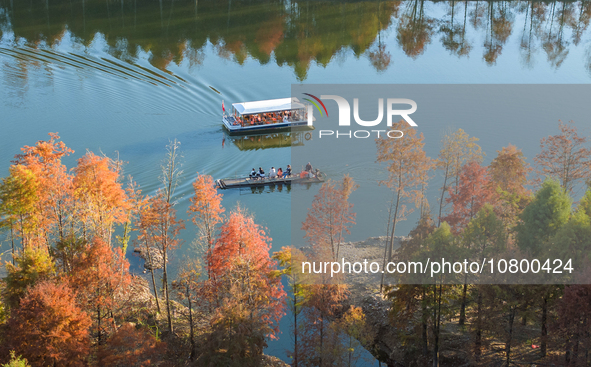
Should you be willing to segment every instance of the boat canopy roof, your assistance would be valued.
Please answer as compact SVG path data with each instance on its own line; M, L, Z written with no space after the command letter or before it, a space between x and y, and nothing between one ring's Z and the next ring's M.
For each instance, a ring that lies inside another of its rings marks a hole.
M249 114L256 114L260 113L281 111L288 110L301 109L307 107L301 103L297 98L293 97L291 98L287 98L277 99L258 101L238 103L232 104L236 111L242 115Z

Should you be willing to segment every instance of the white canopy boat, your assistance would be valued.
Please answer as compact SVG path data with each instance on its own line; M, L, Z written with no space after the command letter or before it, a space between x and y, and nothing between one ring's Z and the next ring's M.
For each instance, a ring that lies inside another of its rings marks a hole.
M234 103L229 114L227 114L224 108L223 119L223 123L226 129L231 133L238 133L257 132L286 129L297 127L308 127L307 123L308 115L308 105L302 103L296 98L287 98L239 103Z

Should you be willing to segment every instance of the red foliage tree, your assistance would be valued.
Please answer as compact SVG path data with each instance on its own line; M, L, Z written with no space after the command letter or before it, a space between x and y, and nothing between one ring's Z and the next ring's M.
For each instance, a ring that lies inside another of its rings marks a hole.
M226 223L222 225L220 233L216 241L214 249L207 255L212 278L210 282L215 292L217 286L228 282L233 272L229 270L234 269L236 273L247 272L253 280L253 284L257 283L257 294L262 294L266 299L265 303L258 312L258 320L270 326L269 336L273 337L278 331L278 322L283 314L285 293L282 286L280 277L273 275L278 273L276 262L271 259L269 253L271 240L260 226L254 223L253 217L244 215L239 207L235 212L231 213ZM229 282L227 288L231 288Z
M59 284L49 281L43 281L30 288L20 303L20 307L13 311L5 327L2 344L5 354L11 349L26 359L34 366L86 366L90 343L88 330L91 323L90 318L76 304L75 295L66 283Z
M467 164L461 169L459 185L450 192L450 196L447 200L453 204L453 212L441 219L450 225L455 233L460 233L475 216L485 204L490 203L494 198L494 192L487 172L487 168L474 161Z

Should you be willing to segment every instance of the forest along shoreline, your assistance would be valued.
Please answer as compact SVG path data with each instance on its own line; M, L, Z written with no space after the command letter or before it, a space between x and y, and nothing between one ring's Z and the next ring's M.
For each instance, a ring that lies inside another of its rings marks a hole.
M345 273L343 278L349 292L349 296L342 300L341 308L342 312L329 319L334 323L338 323L344 312L352 307L360 307L365 315L365 326L373 331L370 338L362 337L358 339L360 345L373 355L376 359L390 367L416 367L430 365L430 359L425 356L416 357L405 342L409 339L413 339L417 331L413 321L407 320L407 324L403 327L393 325L392 300L388 298L389 291L381 292L379 281L375 276L362 272L358 274L351 274ZM440 332L441 344L442 349L439 355L439 361L442 366L473 366L473 356L470 349L465 347L471 342L470 325L459 327L457 315L452 315ZM382 263L383 259L384 248L390 239L386 236L377 236L360 241L340 243L340 251L346 262L362 261ZM506 340L489 340L492 350L482 356L482 361L495 361L502 360L506 352L505 347ZM394 245L393 260L397 257L401 249L411 238L407 236L394 236ZM526 348L513 347L521 357L530 357L537 351ZM537 329L522 324L521 333L528 334L535 333ZM300 249L307 257L312 257L313 251L311 247L305 246ZM392 288L398 290L397 285Z
M380 291L380 284L376 282L376 278L370 274L345 274L344 279L349 291L349 297L343 300L341 309L346 310L352 307L360 307L365 315L365 324L374 331L371 338L359 338L360 344L380 361L394 367L404 366L403 347L396 329L389 323L389 317L391 301L383 297ZM373 261L380 263L383 261L384 248L388 240L387 236L377 236L361 241L341 243L342 258L351 260L367 260L369 264ZM394 247L399 248L403 241L409 237L396 236L394 240ZM302 247L301 250L306 256L311 257L313 249L309 247Z

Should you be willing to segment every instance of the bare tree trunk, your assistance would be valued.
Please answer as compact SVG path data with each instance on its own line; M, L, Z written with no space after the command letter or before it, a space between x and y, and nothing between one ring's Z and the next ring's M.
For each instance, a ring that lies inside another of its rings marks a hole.
M540 353L542 358L546 356L547 350L547 336L548 332L547 327L547 307L548 299L547 295L544 295L543 300L542 306L541 329L541 338Z
M154 270L154 264L152 260L150 249L148 245L148 244L147 240L145 243L146 247L146 252L150 266L150 270L153 288L154 290L155 299L157 307L157 312L161 314L161 308L160 306L155 279Z
M466 310L467 286L468 288L467 281L467 274L465 274L464 285L463 283L462 299L460 308L459 325L462 326L465 324L466 316L465 314Z
M512 340L513 328L514 320L516 312L516 307L512 307L510 308L509 319L509 325L508 337L506 343L506 366L508 367L510 366L511 344Z
M433 367L439 367L439 345L440 329L441 315L442 293L442 284L439 284L439 293L437 296L436 287L437 287L435 284L434 294L437 301L437 307L433 309L435 314L436 312L436 316L433 321L434 323L434 337L433 360Z
M295 287L294 286L293 298L294 310L293 315L294 313L294 354L293 352L294 363L293 367L298 367L298 356L299 358L298 349L298 329L297 318L298 314L297 309L297 296L295 291Z
M189 287L187 284L186 289L187 296L188 302L189 313L190 333L190 346L191 344L190 360L193 360L195 356L195 349L194 330L194 326L192 310L191 294L190 293Z
M475 352L477 360L478 361L480 357L481 353L482 341L482 304L483 302L481 289L478 287L477 306L477 314L476 329Z
M443 203L444 197L447 190L447 183L449 172L449 165L448 165L445 172L444 181L442 188L440 199L439 211L438 218L438 227L440 226L442 213Z
M397 221L398 217L397 218L398 214L400 199L400 193L401 195L400 188L397 193L397 197L394 214L393 222L390 241L388 255L388 261L390 261L392 257L393 250L394 244L394 238Z
M167 270L167 256L166 251L164 251L163 258L163 282L166 302L167 314L168 330L171 334L173 330L170 304L168 285Z
M15 250L14 239L14 235L13 222L11 221L10 233L11 237L11 243L12 257L12 261L13 267L15 264Z
M428 345L427 324L427 312L426 305L424 304L426 296L426 292L424 286L423 288L423 292L422 313L422 344L423 354L424 356L428 357Z

